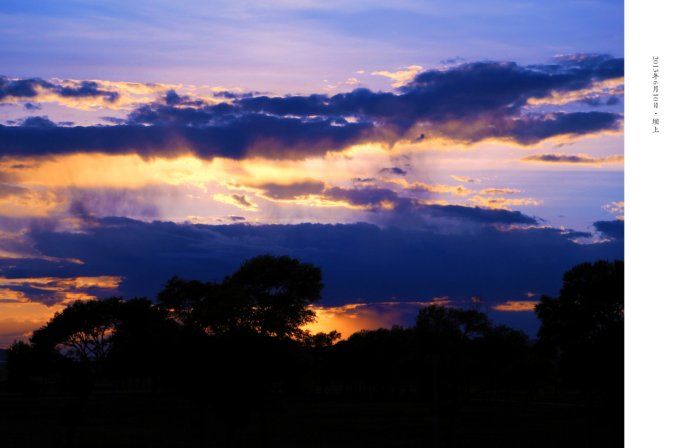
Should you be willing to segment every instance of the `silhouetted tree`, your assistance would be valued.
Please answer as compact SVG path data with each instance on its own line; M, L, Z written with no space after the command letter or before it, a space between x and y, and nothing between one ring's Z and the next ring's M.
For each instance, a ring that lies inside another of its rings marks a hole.
M45 383L49 377L53 377L58 372L60 365L60 357L58 353L53 350L42 350L23 341L15 341L9 348L7 352L8 382L14 388L29 393L36 393L40 387L40 383Z
M340 333L334 330L328 333L320 332L315 334L305 333L299 337L299 341L306 347L315 350L320 350L329 347L333 346L341 337Z
M206 333L219 335L248 332L269 336L298 338L302 332L301 327L314 320L315 314L308 306L319 300L323 287L320 269L310 264L285 256L280 257L265 255L249 259L232 275L227 277L220 283L206 283L182 280L178 277L171 278L158 296L160 303L171 315L184 324L192 326Z
M175 367L176 355L177 351L185 344L177 324L168 318L167 313L144 298L137 298L120 302L115 324L115 328L110 340L112 346L109 356L109 367L110 373L119 377L154 378L160 379L174 369L179 371L179 364Z
M182 350L189 362L198 368L190 373L198 387L195 395L199 404L199 421L203 421L207 408L212 407L227 422L228 438L232 439L240 423L255 410L264 422L268 409L275 409L275 395L300 389L308 364L306 350L331 346L338 334L309 336L301 327L313 320L315 315L309 306L319 300L322 288L321 273L317 267L286 256L280 257L265 255L249 259L233 274L218 283L189 281L174 276L157 297L161 308L185 329L191 330L183 340Z
M183 279L178 276L174 276L166 282L164 287L157 296L158 302L169 314L172 317L180 323L188 326L203 329L205 317L205 308L208 304L210 295L214 293L215 285L208 283L195 280L188 281Z
M595 263L586 263L576 266L564 274L562 288L558 297L543 296L535 311L542 323L539 333L540 342L555 351L566 381L583 386L594 386L598 383L611 381L622 383L623 355L623 322L624 270L622 261L609 262L600 261Z
M415 327L422 343L431 351L442 351L467 341L482 334L489 329L489 321L487 315L476 310L466 310L435 305L431 305L421 309L417 317Z
M491 325L477 341L472 354L474 358L475 367L471 373L478 383L487 390L495 393L500 389L506 392L515 385L522 386L529 385L531 371L527 363L534 361L531 358L529 338L524 332L502 325Z
M242 317L242 326L263 335L283 337L296 337L302 332L301 327L315 319L315 312L308 306L319 300L323 285L320 269L309 263L303 263L298 260L286 256L278 257L266 255L253 258L244 263L235 273L223 282L224 290L237 295L246 312Z
M410 378L414 363L415 350L414 341L414 332L395 325L392 329L363 330L352 334L347 341L343 341L335 345L331 353L333 354L332 364L328 370L339 374L347 388L351 392L376 396L389 395L396 391L406 390L414 380Z
M112 346L111 339L117 322L119 309L121 302L121 298L109 298L109 299L89 301L77 301L70 304L63 310L59 312L45 325L34 332L30 340L32 344L43 349L55 349L82 362L92 361L97 364L105 359L109 353Z
M599 446L622 446L623 436L624 329L623 324L624 296L624 266L622 261L599 261L595 263L586 263L576 266L564 274L562 287L559 296L555 298L543 296L536 308L536 313L542 323L539 333L539 343L551 350L556 357L557 366L565 385L577 387L584 393L588 419L587 430L589 444L595 443Z

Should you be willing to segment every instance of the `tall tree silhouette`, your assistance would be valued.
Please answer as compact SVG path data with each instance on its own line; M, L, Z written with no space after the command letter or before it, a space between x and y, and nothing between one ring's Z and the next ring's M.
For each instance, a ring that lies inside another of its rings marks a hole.
M562 288L558 297L554 298L543 296L536 308L536 313L542 323L539 333L539 342L554 353L559 371L566 386L579 388L584 394L587 413L587 437L589 445L606 446L622 446L623 423L624 335L623 321L624 307L624 266L622 261L609 262L601 261L594 263L586 263L576 266L564 274Z
M576 266L564 274L562 288L558 297L543 296L535 311L542 324L539 333L540 342L559 353L559 363L566 380L585 386L601 385L600 389L605 389L604 383L617 382L622 384L623 354L623 328L624 266L622 261L609 262L601 261L594 263L586 263Z

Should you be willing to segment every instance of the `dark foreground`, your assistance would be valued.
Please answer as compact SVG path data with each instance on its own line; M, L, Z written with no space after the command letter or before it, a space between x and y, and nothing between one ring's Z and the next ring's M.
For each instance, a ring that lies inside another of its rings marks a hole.
M0 423L2 446L15 448L56 447L92 448L101 447L369 447L435 447L433 415L428 404L402 399L386 399L319 397L305 401L274 401L262 412L254 410L242 424L231 430L226 419L210 408L204 409L198 401L169 393L145 391L119 391L97 388L82 407L74 397L55 394L31 397L5 392L0 396ZM605 415L592 413L588 422L585 405L548 402L528 402L520 400L476 399L457 408L454 417L439 422L438 446L461 447L556 447L616 446L605 426L610 425Z
M342 341L338 332L311 334L301 328L315 316L310 306L319 299L322 286L319 268L285 257L262 256L251 260L220 284L171 279L154 302L144 298L125 300L118 297L86 302L74 301L24 342L15 342L7 352L6 374L0 375L0 448L254 447L501 447L595 447L616 448L623 445L623 263L606 261L580 265L567 272L559 297L543 296L534 310L542 324L536 341L509 327L494 324L479 307L455 308L434 304L421 308L413 326L357 332Z

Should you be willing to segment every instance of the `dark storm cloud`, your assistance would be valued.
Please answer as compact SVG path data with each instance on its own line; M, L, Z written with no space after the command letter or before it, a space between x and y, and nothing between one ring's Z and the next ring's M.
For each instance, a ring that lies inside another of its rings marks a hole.
M165 104L170 105L175 105L179 104L183 102L183 98L174 90L169 90L166 94L164 98L164 100Z
M455 205L425 205L422 209L433 216L450 218L467 220L487 224L518 224L535 225L538 223L536 219L525 215L519 211L515 211L499 209L486 209L478 207L470 207Z
M621 100L619 96L612 96L604 97L600 95L590 95L579 101L593 107L602 106L612 106L620 104Z
M19 98L35 98L38 94L39 88L50 88L54 85L48 82L38 78L24 79L13 79L2 76L0 76L0 100L10 97Z
M582 135L602 130L617 130L621 117L617 114L601 112L575 112L573 113L560 113L531 116L513 121L502 122L504 128L499 127L493 136L510 139L522 144L532 144L551 137L566 134ZM470 138L471 141L477 141L483 138ZM484 132L478 135L484 134L484 138L490 138Z
M202 280L220 279L237 268L242 261L259 254L286 254L322 266L325 286L324 303L334 305L358 299L375 302L397 298L469 297L479 294L489 302L518 296L527 291L557 293L563 272L577 263L604 258L622 258L624 244L619 240L589 245L575 244L559 230L546 228L516 229L505 232L486 226L467 233L443 233L395 228L382 228L367 224L331 225L311 224L289 225L193 225L164 222L147 223L124 218L104 218L84 232L61 232L50 226L36 226L28 235L42 254L59 259L80 259L83 263L51 263L41 260L0 260L3 276L21 278L55 276L66 277L108 275L125 277L119 292L126 296L154 295L168 278L174 274Z
M190 150L201 157L223 156L233 158L260 156L279 159L302 158L339 150L358 143L375 142L391 145L402 140L418 141L429 136L445 137L469 144L494 137L528 145L559 135L580 135L619 128L623 116L614 113L596 112L523 113L529 98L545 98L554 93L583 89L598 81L623 76L623 61L605 56L578 55L559 59L548 65L521 66L515 63L487 62L464 64L447 69L422 72L395 93L359 89L331 96L318 94L302 96L269 97L264 95L220 93L215 96L230 98L231 102L212 104L190 99L170 90L161 100L140 107L115 126L90 126L41 130L0 126L0 154L28 155L94 151L113 153L137 152L143 155L174 155L180 150ZM56 90L68 95L97 94L98 87L85 82L68 90ZM9 87L4 90L32 92L32 83L22 87Z
M25 118L21 121L21 126L29 128L53 128L58 125L51 121L48 117L44 116L33 116Z
M613 239L618 240L622 240L624 237L624 220L613 220L611 221L598 221L593 224L594 228L600 233L604 236Z
M344 126L333 126L328 120L317 120L306 122L298 119L280 118L262 115L248 115L229 120L224 125L199 126L157 125L153 126L133 125L57 127L50 129L39 129L20 126L0 126L0 154L30 156L79 152L136 153L145 157L160 155L174 155L182 151L191 150L201 157L223 156L233 158L241 158L251 155L259 155L272 158L297 158L313 155L320 155L329 150L338 150L360 141L372 125L355 123Z
M175 90L171 89L166 92L162 99L162 103L163 103L167 106L194 106L199 107L205 104L202 100L193 100L190 96L186 95L179 95Z
M525 105L529 98L544 98L555 92L573 91L590 86L593 82L623 76L623 60L600 55L581 55L575 58L559 60L550 65L521 66L515 63L497 62L481 62L464 64L444 70L431 70L419 73L411 82L400 88L400 94L385 92L375 92L362 88L332 96L320 95L277 97L262 96L242 99L235 102L237 108L244 111L283 115L311 116L315 115L336 116L358 116L387 121L403 126L420 121L444 121L487 114L512 115Z
M39 78L21 79L16 79L0 76L0 101L7 98L24 99L29 99L38 97L41 89L47 90L65 98L77 98L100 97L109 102L115 102L119 97L119 93L115 91L104 89L97 81L81 81L74 84L62 82L51 82Z

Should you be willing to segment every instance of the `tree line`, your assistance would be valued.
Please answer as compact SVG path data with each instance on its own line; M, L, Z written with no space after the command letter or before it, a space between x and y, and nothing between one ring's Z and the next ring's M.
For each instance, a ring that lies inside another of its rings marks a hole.
M73 412L78 413L95 387L104 381L116 388L143 388L174 391L194 398L201 416L211 412L226 423L229 441L256 415L287 401L350 397L416 401L428 404L432 418L432 447L451 439L456 411L472 400L554 400L577 402L586 407L593 420L604 419L610 447L622 440L623 371L623 261L578 264L565 274L558 297L543 296L534 310L542 325L535 341L519 330L493 323L483 311L432 305L420 309L413 326L357 332L343 341L337 332L312 334L302 329L316 318L311 306L320 301L323 284L320 268L293 258L264 255L246 261L236 272L216 283L171 277L154 301L144 298L123 299L119 297L71 303L31 336L27 342L17 341L8 350L9 383L14 390L34 395L57 390L80 398Z

